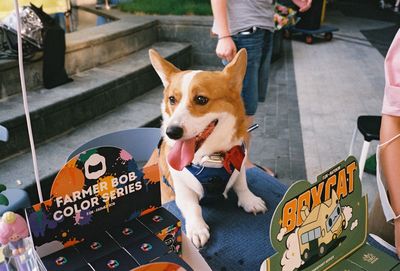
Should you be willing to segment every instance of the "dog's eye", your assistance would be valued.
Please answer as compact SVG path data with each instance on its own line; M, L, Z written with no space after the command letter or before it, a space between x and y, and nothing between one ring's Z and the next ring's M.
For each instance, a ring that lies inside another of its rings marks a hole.
M194 98L194 102L199 105L204 105L208 103L209 99L207 97L201 96L197 96Z
M171 96L167 99L169 99L169 103L172 105L175 105L176 103L176 98L173 96Z

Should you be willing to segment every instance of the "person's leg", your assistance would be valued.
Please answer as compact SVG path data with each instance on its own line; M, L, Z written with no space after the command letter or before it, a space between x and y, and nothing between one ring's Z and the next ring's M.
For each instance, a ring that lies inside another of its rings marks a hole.
M396 244L395 243L394 238L394 226L386 221L383 211L382 206L380 199L378 194L375 200L369 213L369 217L374 218L372 219L368 219L368 233L372 233L377 235L392 245Z
M262 62L265 62L267 58L271 59L271 55L268 56L265 43L266 39L266 36L270 37L270 31L258 29L254 33L247 35L242 35L238 34L233 37L233 41L234 41L238 50L245 48L247 52L247 65L246 74L243 83L242 95L246 111L247 119L249 125L252 125L254 121L254 116L257 110L257 106L259 98L258 96L260 92L259 90L260 72ZM251 161L248 154L246 162L246 168L251 168L255 166ZM250 150L251 140L251 135L249 134L245 142L248 151ZM262 167L268 174L275 176L274 172L270 169L266 167ZM263 80L266 78L263 75ZM270 46L271 42L267 45Z
M379 3L381 9L384 9L385 7L385 1L384 0L380 0Z
M263 47L262 52L261 62L259 70L258 89L258 102L264 102L266 97L269 81L270 66L271 62L273 47L273 32L269 31L265 31ZM266 167L260 167L265 171L272 176L276 177L277 176L270 168ZM252 166L250 165L247 167L249 168ZM257 167L261 166L256 165Z
M264 44L262 54L261 63L259 71L259 77L258 84L259 82L258 93L258 101L260 102L264 102L266 97L268 86L271 60L273 48L273 37L274 33L270 31L266 31L264 38Z
M233 36L233 41L234 41L238 51L243 48L245 48L247 52L247 67L245 77L243 83L242 93L241 93L244 103L247 116L251 119L255 114L257 109L258 97L258 79L262 55L264 40L265 30L258 29L254 32L246 35L240 34Z
M264 35L262 30L257 30L256 32L249 35L241 35L239 34L234 36L233 39L238 50L245 48L247 52L247 57L248 57L246 73L243 83L242 93L242 97L245 105L247 120L249 126L254 123L254 115L256 111L257 107L258 93L258 71L260 66L260 62L262 55L262 47L263 35ZM245 139L245 144L248 150L250 149L250 135ZM246 167L250 166L249 165L249 160L246 161Z

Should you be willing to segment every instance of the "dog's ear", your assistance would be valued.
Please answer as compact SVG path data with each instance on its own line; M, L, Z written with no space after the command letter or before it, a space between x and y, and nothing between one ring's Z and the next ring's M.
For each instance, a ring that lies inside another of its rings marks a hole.
M223 72L229 76L230 77L230 81L233 85L234 87L241 86L242 83L246 72L247 64L247 53L246 49L242 48L237 53L231 62L224 68Z
M154 68L159 76L165 88L169 85L171 75L180 71L179 69L174 66L174 65L163 58L156 50L152 49L149 50L149 55L151 63Z

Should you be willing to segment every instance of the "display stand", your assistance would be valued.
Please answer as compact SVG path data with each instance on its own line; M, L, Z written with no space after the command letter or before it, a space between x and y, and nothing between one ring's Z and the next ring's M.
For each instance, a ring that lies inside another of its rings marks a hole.
M271 242L277 253L267 259L261 266L261 270L266 271L271 270L275 271L282 270L290 271L295 270L362 270L366 271L381 270L400 270L400 262L394 258L382 252L366 243L367 235L367 197L362 195L362 187L359 179L358 164L355 158L351 156L318 176L315 184L307 181L298 181L289 188L274 213L270 229Z
M192 269L179 256L182 252L181 222L165 209L161 208L160 183L160 178L157 164L148 163L140 170L133 155L120 148L106 146L93 148L79 153L66 163L56 176L52 186L49 199L26 209L26 216L29 222L30 231L35 247L47 270L105 270L107 266L114 265L122 270L142 270L141 268L150 264L166 264L181 267L188 271ZM190 250L188 258L194 260L195 264L204 266L205 262L201 260L201 256L186 244Z

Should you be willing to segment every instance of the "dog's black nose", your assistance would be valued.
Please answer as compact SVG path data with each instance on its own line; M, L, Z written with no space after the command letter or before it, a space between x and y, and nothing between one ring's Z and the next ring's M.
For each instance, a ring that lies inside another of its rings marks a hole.
M183 132L184 132L182 127L174 125L170 126L168 126L166 130L166 133L169 138L172 139L176 140L181 138L183 136Z

